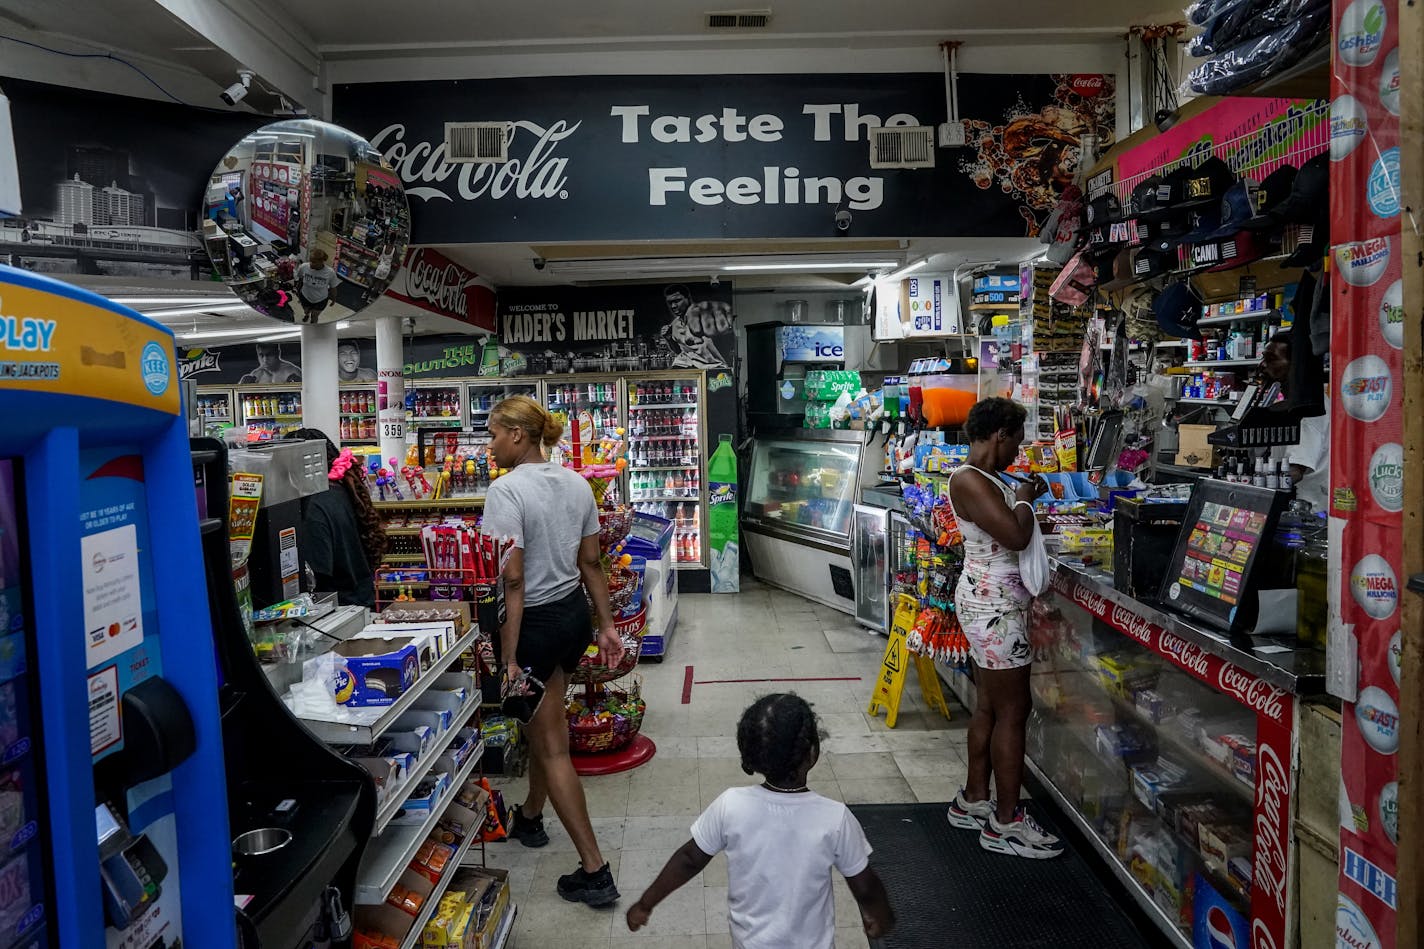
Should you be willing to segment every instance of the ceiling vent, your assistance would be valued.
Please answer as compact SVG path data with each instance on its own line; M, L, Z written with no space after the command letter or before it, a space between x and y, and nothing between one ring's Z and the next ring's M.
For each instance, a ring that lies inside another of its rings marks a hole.
M710 12L705 15L707 28L715 30L763 30L768 28L771 20L771 9L746 10Z
M926 126L883 127L870 129L870 167L874 169L906 169L933 168L935 164L935 128Z
M491 164L508 162L509 122L474 122L470 123L445 123L445 160L450 163Z

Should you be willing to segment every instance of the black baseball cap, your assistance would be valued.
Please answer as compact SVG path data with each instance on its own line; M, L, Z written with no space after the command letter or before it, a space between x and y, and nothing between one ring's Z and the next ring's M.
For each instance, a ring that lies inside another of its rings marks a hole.
M1225 161L1215 156L1207 159L1191 171L1182 183L1180 194L1176 203L1177 207L1193 207L1220 201L1237 178Z
M1256 230L1269 230L1279 226L1281 222L1274 212L1287 200L1292 192L1298 169L1291 164L1284 164L1264 178L1255 194L1255 214L1243 224L1243 229Z
M1189 282L1184 280L1170 284L1159 294L1153 304L1154 315L1160 328L1168 335L1181 338L1202 339L1196 324L1201 315L1201 303Z
M1143 280L1164 275L1173 271L1178 263L1175 253L1154 251L1149 247L1145 246L1135 252L1132 258L1132 272L1135 280Z
M1218 207L1205 206L1182 213L1176 218L1173 224L1147 243L1150 249L1162 253L1166 253L1181 245L1195 243L1209 239L1214 235L1221 225L1221 213Z
M1140 183L1131 191L1125 213L1128 218L1151 219L1147 216L1154 214L1160 206L1158 199L1158 189L1165 180L1160 176L1153 175Z
M1328 153L1323 152L1304 163L1295 177L1288 197L1273 209L1271 213L1278 223L1315 223L1320 207L1328 203L1329 163Z
M1222 198L1219 210L1219 227L1208 238L1224 238L1245 229L1245 224L1254 217L1255 209L1254 196L1257 190L1257 186L1253 179L1242 178L1230 187Z
M1171 217L1174 206L1181 202L1185 181L1192 175L1192 167L1183 164L1164 177L1158 179L1154 193L1144 196L1146 202L1144 208L1138 212L1137 217L1157 223Z
M1291 255L1281 264L1282 268L1309 267L1319 262L1327 253L1329 246L1329 213L1321 213L1313 223L1294 225L1287 230L1294 231L1295 244Z
M1090 201L1087 207L1086 220L1089 227L1097 228L1123 219L1123 210L1119 200L1113 192L1109 191Z
M1124 246L1110 261L1099 267L1098 287L1103 291L1112 292L1136 284L1138 279L1134 273L1133 262L1133 252Z

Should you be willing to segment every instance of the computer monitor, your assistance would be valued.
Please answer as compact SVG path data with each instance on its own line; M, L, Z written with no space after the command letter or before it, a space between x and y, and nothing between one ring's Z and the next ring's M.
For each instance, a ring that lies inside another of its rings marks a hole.
M1263 572L1262 547L1271 542L1287 497L1282 491L1204 478L1193 492L1162 586L1161 600L1169 607L1230 633L1247 630L1255 625L1258 606L1259 573Z

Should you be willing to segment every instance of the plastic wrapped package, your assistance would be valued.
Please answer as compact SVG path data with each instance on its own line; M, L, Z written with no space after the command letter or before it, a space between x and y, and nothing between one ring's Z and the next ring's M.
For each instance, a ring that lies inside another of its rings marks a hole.
M1183 94L1223 95L1281 72L1293 66L1328 38L1330 22L1328 6L1319 6L1280 29L1238 45L1197 66L1189 75L1184 84Z
M1201 58L1238 45L1284 28L1297 19L1320 10L1329 10L1329 0L1246 0L1227 8L1202 25L1202 32L1188 44L1187 51L1191 56Z
M1187 19L1190 24L1200 26L1236 8L1250 4L1253 0L1196 0L1184 10Z

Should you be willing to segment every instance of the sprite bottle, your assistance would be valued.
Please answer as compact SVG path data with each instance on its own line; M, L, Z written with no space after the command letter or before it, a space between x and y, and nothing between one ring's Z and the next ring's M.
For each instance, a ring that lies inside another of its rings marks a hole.
M710 550L711 587L713 593L739 593L738 499L737 459L732 444L732 436L724 434L708 465L709 544Z

